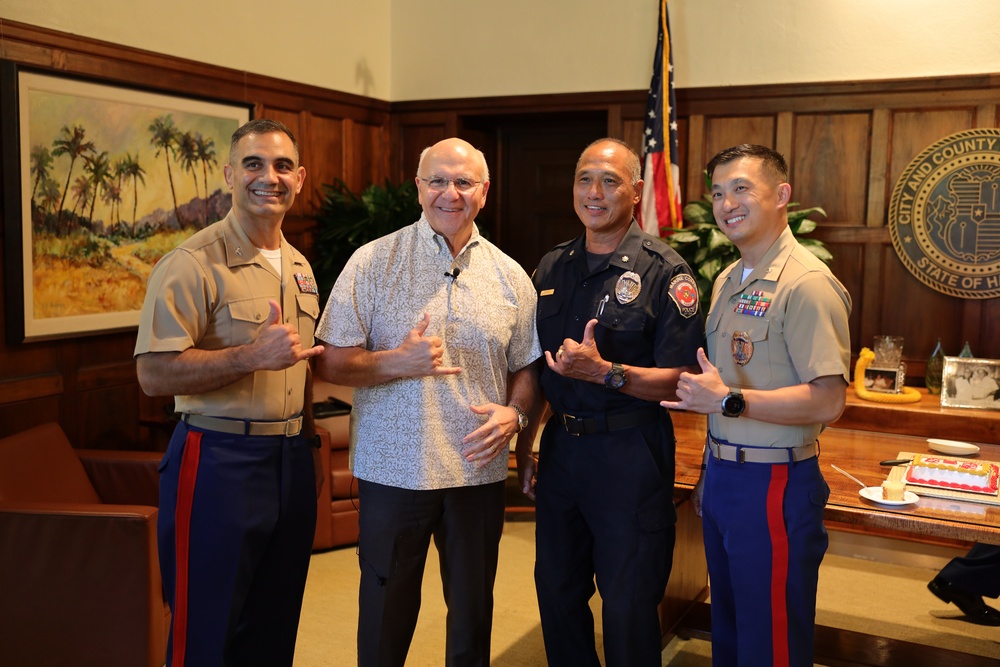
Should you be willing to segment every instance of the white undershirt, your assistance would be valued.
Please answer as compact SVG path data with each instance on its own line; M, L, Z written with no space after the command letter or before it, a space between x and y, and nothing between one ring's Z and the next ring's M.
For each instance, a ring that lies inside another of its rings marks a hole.
M750 274L753 270L752 266L751 268L744 267L742 273L742 277L741 284L746 281L746 280Z
M275 268L280 278L282 275L281 254L281 250L280 248L272 250L257 248L257 249L270 263Z

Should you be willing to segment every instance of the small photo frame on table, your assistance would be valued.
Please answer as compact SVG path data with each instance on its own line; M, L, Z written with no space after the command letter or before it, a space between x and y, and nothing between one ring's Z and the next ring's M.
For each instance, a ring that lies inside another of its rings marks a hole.
M232 133L250 118L251 105L195 98L27 68L10 61L0 61L0 159L2 164L4 276L6 340L11 344L124 330L137 327L147 276L160 256L198 230L225 216L231 206L231 194L223 175Z
M896 394L900 393L905 381L905 375L902 367L886 368L872 367L868 366L864 372L864 385L867 390L875 392Z
M942 379L941 405L945 407L953 407L1000 410L1000 360L957 357L945 356Z

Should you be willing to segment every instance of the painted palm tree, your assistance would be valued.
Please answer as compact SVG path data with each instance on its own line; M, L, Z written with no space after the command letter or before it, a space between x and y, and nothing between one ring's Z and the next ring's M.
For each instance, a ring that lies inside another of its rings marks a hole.
M133 199L133 208L132 231L133 236L136 236L137 217L138 183L140 181L145 185L144 176L146 172L140 164L138 160L138 155L133 156L127 152L123 159L123 175L132 181Z
M70 164L67 174L66 180L58 206L57 225L61 225L63 208L71 179L75 162L77 158L84 154L95 150L93 142L85 141L85 128L76 124L71 131L66 125L61 128L61 136L52 142L54 147L52 154L55 158L67 154L70 158Z
M195 138L198 158L202 164L205 194L204 211L205 219L207 223L208 211L208 201L210 194L207 178L210 171L214 172L215 168L218 164L214 147L214 140L210 138L204 138L200 133L196 133Z
M179 215L177 200L170 161L171 154L176 158L176 149L179 132L175 125L171 113L156 118L148 128L152 135L150 143L156 148L155 157L163 153L167 168L174 208L175 216L180 227L184 226Z
M177 144L177 149L179 161L183 170L189 172L193 178L196 194L196 200L201 200L200 190L197 178L197 168L199 161L197 154L197 146L195 138L190 132L184 132L179 137ZM205 221L203 215L202 220L202 227Z
M121 193L121 187L115 180L110 172L101 196L103 202L110 207L111 213L106 229L110 231L120 226L120 215L116 217L116 213L120 211Z
M39 191L39 208L44 211L55 212L56 206L60 204L60 196L62 191L58 182L50 178L48 178L43 181Z
M116 159L111 167L110 180L118 197L112 198L113 206L113 216L115 224L120 227L121 225L121 209L122 193L124 188L123 183L125 176L125 157L120 157Z
M33 187L30 198L33 202L40 183L49 178L49 170L53 163L53 158L48 149L40 144L32 147L30 153L30 172L34 177Z
M72 193L75 199L73 207L71 211L71 217L75 217L78 209L85 210L90 201L92 190L91 180L86 175L80 175L74 182L71 188Z
M91 155L85 156L85 169L89 175L92 185L92 193L90 211L88 217L90 227L93 228L95 205L100 192L102 196L109 183L111 170L109 156L107 151L102 151Z

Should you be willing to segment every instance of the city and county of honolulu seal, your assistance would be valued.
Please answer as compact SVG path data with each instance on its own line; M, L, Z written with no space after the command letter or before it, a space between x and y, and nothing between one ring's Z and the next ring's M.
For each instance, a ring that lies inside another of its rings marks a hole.
M889 231L896 253L909 271L923 283L942 293L963 298L982 299L1000 296L1000 128L983 128L956 133L935 142L909 163L895 185L889 206Z

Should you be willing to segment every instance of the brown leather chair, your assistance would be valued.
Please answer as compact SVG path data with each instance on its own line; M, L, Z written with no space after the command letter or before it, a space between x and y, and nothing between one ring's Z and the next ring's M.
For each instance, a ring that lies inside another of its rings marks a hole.
M314 400L318 406L329 398L339 400L346 409L337 411L335 415L323 418L318 411L316 420L317 432L322 440L321 454L326 480L318 502L317 524L313 547L314 550L323 550L357 543L359 535L357 485L349 466L350 414L351 388L317 381L314 385Z
M157 465L162 455L154 452L75 450L58 424L46 423L0 440L0 665L91 665L132 667L164 665L170 613L163 596L156 546L158 487Z

